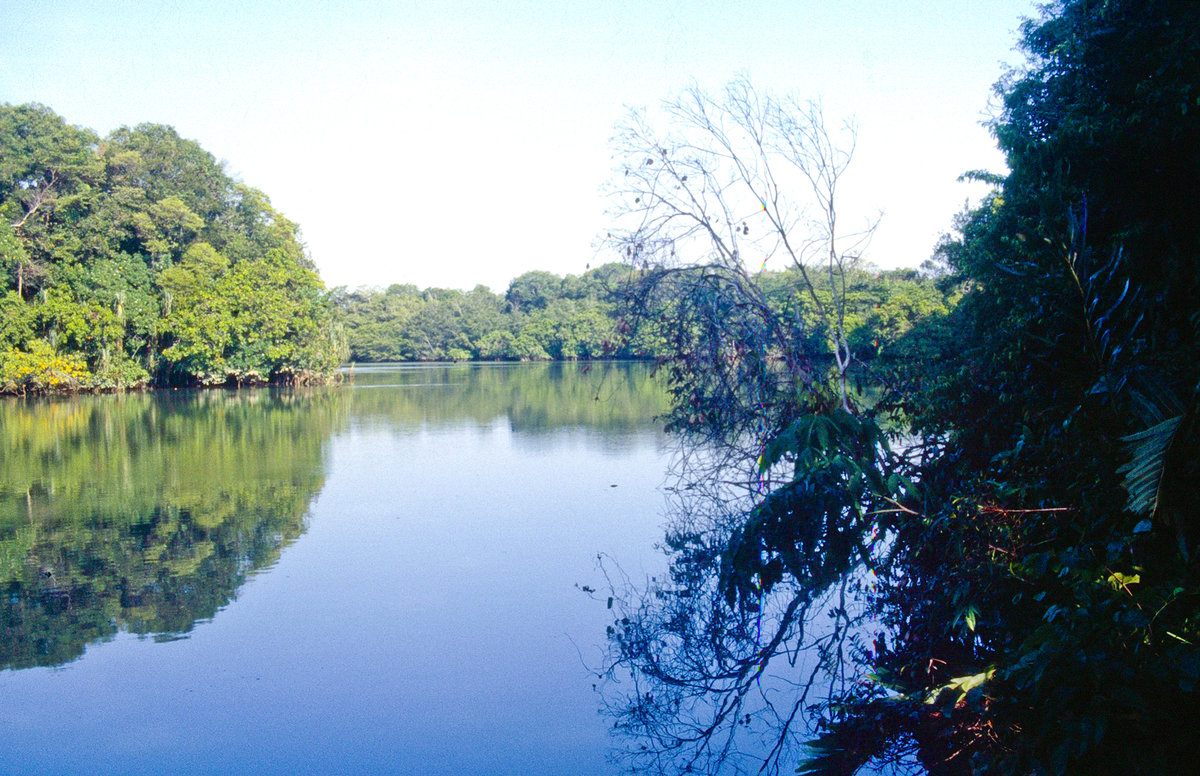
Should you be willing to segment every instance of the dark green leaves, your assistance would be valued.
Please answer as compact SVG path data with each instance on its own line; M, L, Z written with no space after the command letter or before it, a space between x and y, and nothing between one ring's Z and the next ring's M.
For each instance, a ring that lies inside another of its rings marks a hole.
M1153 517L1157 510L1169 451L1184 416L1177 416L1163 421L1143 431L1122 438L1130 455L1130 461L1117 469L1118 473L1124 475L1123 484L1129 496L1128 508L1136 514Z

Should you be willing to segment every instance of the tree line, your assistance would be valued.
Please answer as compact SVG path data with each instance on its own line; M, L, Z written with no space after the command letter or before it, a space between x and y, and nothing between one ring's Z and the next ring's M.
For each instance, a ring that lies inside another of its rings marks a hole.
M44 105L0 105L0 362L0 392L33 392L58 389L119 389L172 384L208 385L306 381L326 378L344 357L344 342L321 281L300 240L298 227L273 209L264 193L232 179L210 153L165 125L147 124L116 129L104 138L68 123Z
M612 358L651 359L666 357L677 318L668 311L673 300L660 300L663 309L634 309L630 304L643 274L618 261L566 277L545 271L529 271L513 279L502 296L481 285L466 291L395 284L385 288L333 289L329 296L342 317L351 360L362 362L465 360L501 361L583 360ZM941 282L934 268L889 270L861 267L848 274L846 321L850 345L856 357L865 360L894 355L891 345L923 318L947 312L957 301L957 289ZM818 353L830 353L830 333L812 301L799 292L794 268L757 274L772 308L810 322L805 346Z
M543 271L525 272L500 295L480 285L470 291L395 285L382 289L326 289L301 241L298 226L273 209L265 194L232 178L210 153L165 125L149 124L120 128L101 138L90 130L74 126L43 105L0 106L0 393L32 393L60 390L123 390L158 385L238 385L327 379L342 361L512 360L517 361L663 357L673 332L659 325L632 325L627 304L638 274L624 263L611 263L564 277ZM882 272L865 268L851 279L851 328L854 351L864 357L887 352L888 343L923 316L946 309L954 300L927 275L908 270ZM820 303L796 295L792 270L759 273L773 305L814 321L810 345L818 348L829 340L815 313ZM671 318L652 310L650 322Z
M500 295L480 285L469 292L395 284L384 289L325 289L293 223L273 209L265 194L231 178L210 153L163 124L122 127L104 137L70 124L44 105L0 105L0 393L24 393L57 390L122 390L157 385L236 385L326 379L342 361L512 360L517 361L663 357L672 331L627 320L628 300L638 275L624 263L611 263L564 277L543 271L525 272ZM889 342L923 316L946 309L954 300L925 273L863 269L849 279L852 348L863 357L886 353ZM819 348L830 339L819 320L820 301L795 294L794 269L759 273L772 305L813 321L810 345ZM671 319L661 311L651 311L649 321Z

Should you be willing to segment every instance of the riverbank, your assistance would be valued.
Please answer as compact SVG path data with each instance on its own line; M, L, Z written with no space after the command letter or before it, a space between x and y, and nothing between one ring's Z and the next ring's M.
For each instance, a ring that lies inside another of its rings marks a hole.
M277 386L311 386L337 384L346 379L346 373L339 369L326 371L308 370L283 370L266 376L253 371L218 374L187 375L178 380L153 380L145 370L103 371L97 374L90 371L82 359L72 355L28 353L11 351L0 356L0 396L36 396L136 392L161 388L232 388Z

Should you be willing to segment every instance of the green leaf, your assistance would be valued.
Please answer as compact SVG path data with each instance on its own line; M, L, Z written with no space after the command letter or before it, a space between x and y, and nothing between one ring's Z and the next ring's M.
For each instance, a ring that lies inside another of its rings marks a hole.
M1130 455L1130 460L1118 469L1118 473L1124 475L1123 485L1129 496L1128 509L1136 514L1153 516L1158 509L1162 488L1163 477L1166 467L1167 456L1183 417L1179 415L1167 419L1143 431L1122 438Z
M948 704L952 706L965 699L968 693L981 687L995 675L995 668L991 668L976 674L954 678L945 684L931 691L926 697L924 702L928 705Z
M1135 574L1127 575L1119 572L1114 572L1107 577L1108 584L1115 590L1126 589L1130 585L1141 583L1140 574Z

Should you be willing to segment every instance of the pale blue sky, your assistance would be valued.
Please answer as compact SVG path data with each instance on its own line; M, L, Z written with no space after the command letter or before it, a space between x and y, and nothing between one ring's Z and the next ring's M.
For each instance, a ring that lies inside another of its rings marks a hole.
M328 285L386 285L393 282L468 288L480 282L502 291L513 276L532 268L572 274L610 258L597 252L594 241L608 223L600 190L610 173L609 136L627 106L651 106L694 81L714 91L741 72L762 88L823 99L827 118L855 117L860 126L858 150L845 208L848 215L885 214L868 258L881 266L915 266L925 259L966 198L980 191L954 179L969 168L1001 169L1003 163L984 127L994 82L1021 57L1013 50L1020 19L1036 11L1031 0L991 0L731 2L622 0L384 2L380 0L94 0L0 0L0 102L44 102L70 122L105 133L123 124L161 122L200 142L244 181L267 192L277 208L298 223Z

